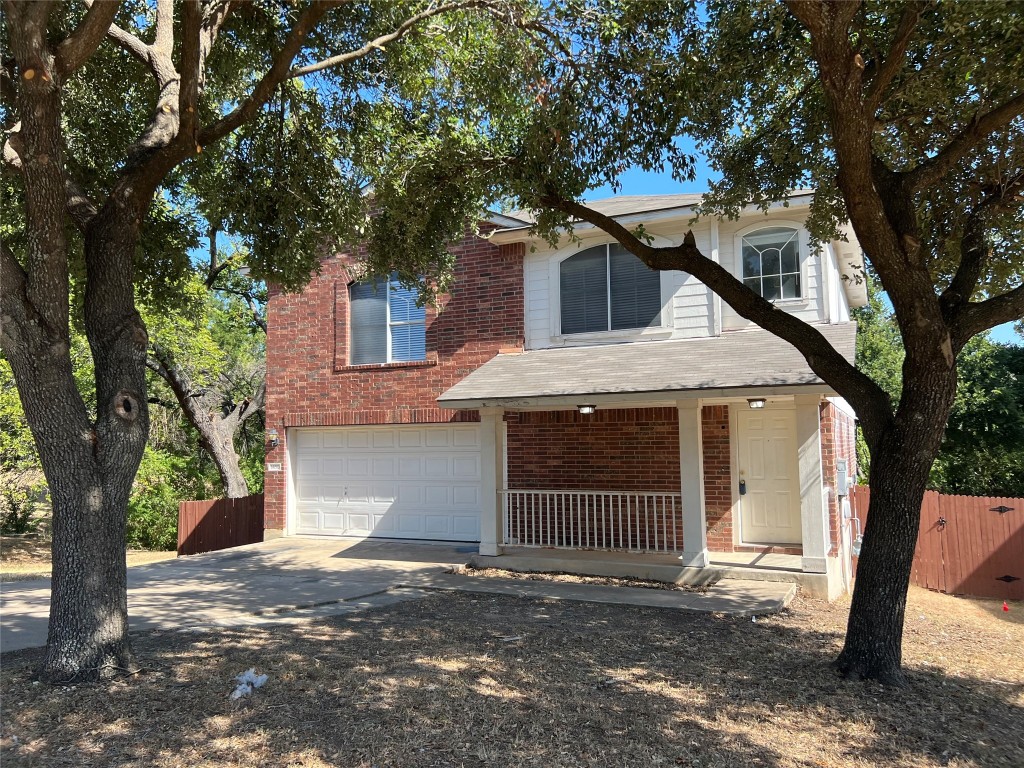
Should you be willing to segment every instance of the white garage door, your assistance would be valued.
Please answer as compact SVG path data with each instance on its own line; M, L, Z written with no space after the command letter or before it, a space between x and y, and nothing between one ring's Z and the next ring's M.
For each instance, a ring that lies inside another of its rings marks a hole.
M293 529L296 533L373 536L378 537L470 541L479 541L481 491L479 433L477 425L433 425L429 426L386 426L319 429L296 429L289 431L295 494Z

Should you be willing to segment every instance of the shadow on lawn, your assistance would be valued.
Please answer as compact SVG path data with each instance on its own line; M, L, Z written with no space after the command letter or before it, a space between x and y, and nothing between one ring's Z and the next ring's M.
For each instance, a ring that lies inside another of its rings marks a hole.
M791 616L762 621L588 604L463 595L440 595L379 610L304 625L198 634L166 633L139 636L136 645L144 660L157 669L134 680L68 690L32 686L18 658L5 658L4 765L43 764L56 757L84 766L170 765L517 766L745 766L1022 764L1023 687L912 669L908 691L840 681L830 669L839 633L806 630ZM233 676L253 665L271 680L248 701L229 702ZM35 651L19 656L27 664Z

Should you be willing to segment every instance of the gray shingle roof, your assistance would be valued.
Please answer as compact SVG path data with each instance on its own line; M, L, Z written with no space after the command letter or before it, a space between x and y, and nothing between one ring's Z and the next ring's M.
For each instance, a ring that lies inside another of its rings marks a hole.
M673 194L671 195L620 195L599 200L589 201L585 205L598 212L611 216L618 216L691 206L700 203L703 194ZM532 223L536 220L533 212L526 210L518 210L507 214L511 217L524 222Z
M700 203L704 195L700 193L687 193L685 194L650 195L620 195L586 202L587 207L604 214L615 217L695 206ZM531 225L535 221L534 213L528 210L511 211L505 215ZM790 191L786 197L792 197L813 193L809 188Z
M529 398L605 394L673 392L696 390L819 385L824 383L809 367L802 355L788 343L761 329L726 332L718 337L536 350L523 353L498 355L445 392L438 400L442 405L472 407L470 403ZM854 362L856 324L838 324L815 326L848 361Z

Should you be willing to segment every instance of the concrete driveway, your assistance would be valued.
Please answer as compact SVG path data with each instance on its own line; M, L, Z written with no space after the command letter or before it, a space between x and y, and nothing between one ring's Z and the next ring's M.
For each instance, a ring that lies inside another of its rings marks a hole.
M418 596L414 592L386 593L390 587L416 582L467 561L477 550L476 545L453 546L384 541L288 538L129 568L128 603L131 630L178 629L263 623L344 612ZM50 580L3 583L0 599L0 652L45 645L50 597Z

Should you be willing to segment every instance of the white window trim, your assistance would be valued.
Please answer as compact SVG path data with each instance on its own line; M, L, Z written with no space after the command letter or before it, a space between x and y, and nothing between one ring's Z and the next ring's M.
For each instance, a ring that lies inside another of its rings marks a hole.
M383 282L383 289L385 293L385 315L386 323L385 327L386 341L386 360L382 362L355 364L359 365L387 365L399 362L422 362L426 360L426 350L423 358L410 361L397 361L393 359L392 344L392 328L401 326L426 325L426 316L423 320L407 321L391 321L391 315L389 294L392 285L401 286L400 281L389 279ZM350 315L348 331L349 335L349 348L351 351L353 326ZM351 289L353 285L364 281L355 281L347 286L348 297L351 303Z
M792 299L780 299L770 302L775 306L782 308L801 308L810 306L811 300L808 295L809 284L808 279L808 266L811 254L809 233L801 223L789 220L774 219L768 219L745 227L735 232L734 243L733 274L741 283L744 279L743 273L742 242L744 237L762 229L783 228L790 228L797 231L798 244L799 274L801 290L801 297Z
M672 295L669 282L665 278L665 271L659 271L659 282L661 306L657 318L657 325L639 329L622 329L571 334L561 333L560 271L561 263L571 257L591 248L616 244L616 240L603 238L595 241L575 243L556 252L549 260L549 285L550 337L553 344L566 346L606 341L643 340L657 340L671 337L674 331L671 325L671 309ZM663 247L675 245L671 241L660 237L653 237L652 245ZM610 289L609 285L609 316L611 310Z

